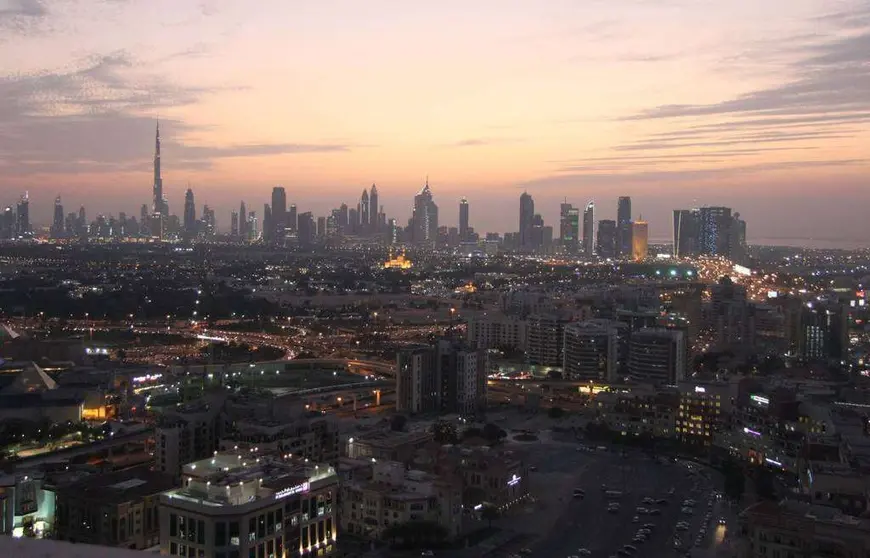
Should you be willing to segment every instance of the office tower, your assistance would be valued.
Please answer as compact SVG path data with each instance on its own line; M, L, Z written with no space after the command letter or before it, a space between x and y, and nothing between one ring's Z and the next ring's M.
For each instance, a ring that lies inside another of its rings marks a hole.
M465 242L469 241L469 205L467 200L464 196L460 201L459 208L459 238L461 242Z
M700 238L701 224L700 211L695 209L691 210L679 209L673 211L673 253L674 257L692 257L700 254Z
M531 251L537 251L543 248L545 243L544 232L544 228L545 226L543 218L540 214L534 214L532 219L531 238L529 249ZM551 232L549 236L553 236Z
M369 228L371 232L378 232L379 228L379 198L377 189L375 184L372 184L371 191L369 197L369 212L370 226Z
M272 220L271 207L269 204L264 204L263 221L263 229L262 239L264 243L270 243L274 235L274 228Z
M520 196L519 225L519 246L522 251L532 251L535 247L533 237L534 203L532 196L525 192Z
M152 212L167 214L168 209L165 204L161 171L161 147L159 127L159 121L156 128L155 147L153 166L153 189Z
M597 240L597 253L602 258L614 258L617 254L617 232L616 221L612 220L600 220L598 225Z
M25 192L22 196L17 205L16 218L16 234L20 237L25 237L30 235L31 231L29 215L29 193Z
M360 220L362 229L367 232L371 229L371 223L369 199L368 191L364 189L361 196L359 203Z
M291 233L295 233L298 231L298 227L297 208L296 204L292 204L289 206L289 210L287 214L287 222L285 226L288 228Z
M590 200L585 207L583 215L583 252L586 257L590 257L594 255L594 201Z
M425 185L415 197L412 218L412 241L416 244L434 247L438 237L438 208L434 201L427 179Z
M730 257L730 247L732 216L731 208L723 207L701 207L700 212L701 229L700 234L700 252L704 255Z
M287 206L286 193L284 188L280 186L273 187L271 199L271 210L273 233L271 237L273 243L281 244L283 241L287 224Z
M618 197L617 220L617 232L618 254L624 257L629 256L632 252L631 228L632 214L632 209L631 198L627 196Z
M247 225L247 211L246 206L244 201L240 201L240 209L238 215L238 235L243 242L248 236Z
M836 303L810 302L803 307L799 318L800 330L798 341L798 356L806 360L839 362L848 357L848 314L843 306Z
M347 229L349 234L354 234L354 235L359 233L359 212L357 208L349 208L348 213L348 225Z
M259 236L259 229L257 216L255 211L251 211L248 213L247 224L247 229L248 239L252 240L256 240Z
M342 234L346 234L350 233L349 226L349 210L347 204L342 203L339 208L337 218L337 223L338 227Z
M710 287L711 303L709 309L709 321L715 336L714 340L716 347L722 348L737 347L751 347L755 341L754 320L749 311L749 306L745 287L734 283L728 276L719 279L719 283Z
M632 258L636 261L642 261L646 259L648 255L648 225L646 221L639 220L631 223L631 252Z
M314 243L316 236L316 224L312 212L306 212L298 215L297 231L298 245L304 248L310 247Z
M746 222L740 218L740 213L735 213L730 224L729 237L730 258L735 262L739 263L744 261L746 257Z
M685 332L677 329L661 328L645 328L633 333L630 338L629 344L628 371L630 377L633 381L672 385L686 378L687 354L686 339Z
M571 322L571 317L550 313L552 314L538 314L530 316L527 321L527 360L529 365L546 368L553 367L562 367L563 360L564 327Z
M326 229L326 217L322 216L318 216L316 223L316 237L321 240L327 236Z
M438 387L436 365L436 352L435 347L428 345L420 345L403 348L397 353L396 372L396 411L400 413L413 414L434 412L438 410L438 399L437 395Z
M125 238L130 237L129 228L129 222L127 216L125 212L120 212L118 219L118 236Z
M578 252L579 242L579 209L575 208L569 203L565 202L560 205L560 243L565 251L572 254Z
M185 194L184 212L183 219L183 226L186 239L190 240L196 236L196 230L197 226L194 194L191 188L188 188Z
M389 236L388 240L389 244L393 245L398 243L399 239L399 228L396 219L392 218L389 221Z
M231 211L231 229L230 234L233 239L237 239L239 236L240 227L239 229L239 214L235 211Z
M15 214L14 210L11 206L7 206L4 210L2 224L2 239L12 239L15 235Z
M485 349L472 348L459 339L446 337L437 341L436 367L437 371L437 390L441 413L456 413L466 417L480 415L486 411L486 383L489 366L488 353Z
M54 209L53 220L50 232L53 238L59 238L64 236L64 212L61 197L57 196L55 200Z
M564 328L564 349L563 370L564 378L574 380L608 382L615 381L618 367L617 343L618 337L616 324L606 320L594 320L568 324Z

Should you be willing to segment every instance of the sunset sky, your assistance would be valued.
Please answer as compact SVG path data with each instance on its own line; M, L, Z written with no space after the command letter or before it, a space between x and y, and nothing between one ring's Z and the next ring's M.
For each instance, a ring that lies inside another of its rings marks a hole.
M460 196L469 198L472 225L480 232L518 230L518 196L526 189L535 199L537 211L558 230L558 204L564 198L578 206L594 198L600 218L614 218L617 195L633 196L635 216L649 220L652 238L668 238L671 209L704 205L730 205L747 220L749 242L868 245L870 222L865 216L870 197L870 5L867 0L357 0L0 0L0 204L10 204L29 190L33 222L47 225L55 196L61 195L68 213L85 204L89 217L123 211L137 216L139 205L150 202L154 125L159 117L163 139L163 177L172 212L180 215L188 182L195 191L199 213L204 203L216 208L219 227L229 228L229 213L242 199L260 215L274 185L286 186L289 201L322 216L342 202L354 205L362 189L375 181L388 216L407 221L413 196L428 175L444 224L456 226Z

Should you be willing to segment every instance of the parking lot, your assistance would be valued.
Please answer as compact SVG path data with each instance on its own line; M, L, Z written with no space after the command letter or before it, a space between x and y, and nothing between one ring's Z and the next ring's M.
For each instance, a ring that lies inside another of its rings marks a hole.
M492 555L504 557L523 554L541 558L581 556L630 557L639 555L682 556L694 550L694 554L705 554L718 535L721 540L725 527L719 526L720 504L714 493L715 479L709 479L710 473L695 464L654 459L637 452L624 452L618 448L586 447L579 451L576 444L542 444L528 453L527 459L536 472L531 474L533 491L544 501L550 501L540 512L546 528L522 548L505 548ZM530 530L539 530L531 516L520 520ZM693 500L690 506L682 506L685 500ZM584 492L575 497L575 488Z

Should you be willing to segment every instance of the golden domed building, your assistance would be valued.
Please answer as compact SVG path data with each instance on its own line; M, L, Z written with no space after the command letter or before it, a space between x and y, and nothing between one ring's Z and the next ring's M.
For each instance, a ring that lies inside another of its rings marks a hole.
M404 249L399 255L396 256L395 257L391 248L389 255L389 259L384 263L384 269L410 269L413 265L411 261L406 258Z

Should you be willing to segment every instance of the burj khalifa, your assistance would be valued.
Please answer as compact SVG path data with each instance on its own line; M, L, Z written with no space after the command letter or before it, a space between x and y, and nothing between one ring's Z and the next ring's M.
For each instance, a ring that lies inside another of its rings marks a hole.
M153 213L162 215L164 217L168 215L168 205L163 193L163 186L161 172L160 137L159 125L158 121L156 132L156 137L154 161L154 172L153 195L152 209Z

